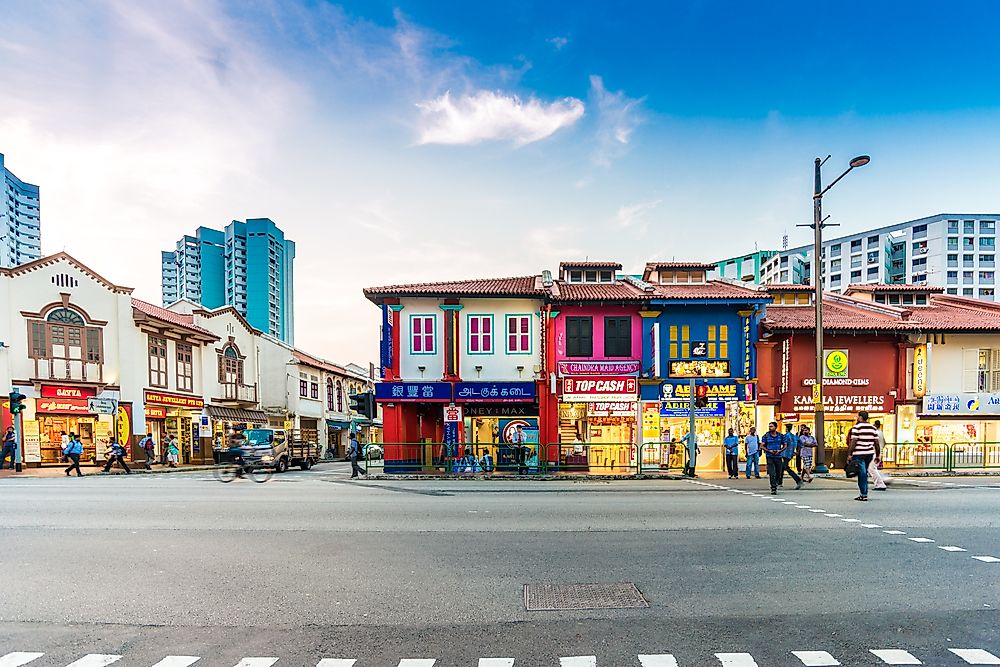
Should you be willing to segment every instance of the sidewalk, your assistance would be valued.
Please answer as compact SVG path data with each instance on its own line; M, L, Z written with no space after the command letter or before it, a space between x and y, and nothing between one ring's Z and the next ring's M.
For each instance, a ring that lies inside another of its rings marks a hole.
M519 475L504 473L496 473L491 475L477 474L391 474L373 470L364 478L370 480L456 480L531 481L541 482L548 481L616 481L639 480L677 480L688 479L678 472L662 473L647 473L626 475L618 474L572 473ZM900 478L952 477L1000 477L1000 469L943 471L939 470L899 470L885 470L891 477ZM696 479L711 480L727 479L728 475L722 471L699 471ZM816 479L847 479L844 473L839 471L825 474L813 474ZM740 480L745 479L741 473ZM766 475L761 476L766 480Z
M20 473L5 468L0 471L0 480L8 478L56 478L65 476L65 465L61 465L36 468L24 467ZM212 465L184 465L173 468L157 465L152 469L145 469L143 463L139 463L137 467L129 466L133 474L155 474L202 471L209 471L213 469ZM108 473L102 473L103 465L97 466L81 463L81 469L84 476L90 476L125 475L124 471L117 465Z

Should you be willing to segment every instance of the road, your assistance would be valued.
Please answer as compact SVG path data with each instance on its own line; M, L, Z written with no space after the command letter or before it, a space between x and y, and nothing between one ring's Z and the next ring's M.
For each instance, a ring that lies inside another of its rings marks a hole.
M786 490L772 500L764 480L557 481L350 481L345 464L327 464L308 472L293 471L262 485L242 480L223 486L204 473L47 479L3 479L0 487L0 667L100 667L120 655L119 665L183 667L198 656L197 667L268 667L277 658L277 666L368 667L624 666L986 664L1000 653L1000 478L960 478L899 482L867 503L855 503L856 487L843 480L819 480L801 491ZM526 611L524 585L609 583L634 582L648 608Z

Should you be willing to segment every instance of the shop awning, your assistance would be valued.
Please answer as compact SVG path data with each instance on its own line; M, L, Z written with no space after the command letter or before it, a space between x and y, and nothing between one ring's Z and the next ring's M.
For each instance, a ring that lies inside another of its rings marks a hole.
M259 410L253 410L207 405L206 410L209 416L215 419L223 420L228 422L241 423L268 424L268 419L266 413Z
M338 429L349 429L351 424L346 421L332 420L328 419L326 422L328 427Z

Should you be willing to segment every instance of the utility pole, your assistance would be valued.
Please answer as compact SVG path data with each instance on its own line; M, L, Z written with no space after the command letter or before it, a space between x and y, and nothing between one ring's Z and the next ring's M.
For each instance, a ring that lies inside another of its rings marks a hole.
M687 448L688 446L689 464L688 477L695 477L697 458L696 421L695 415L696 405L696 379L692 377L689 381L689 427Z

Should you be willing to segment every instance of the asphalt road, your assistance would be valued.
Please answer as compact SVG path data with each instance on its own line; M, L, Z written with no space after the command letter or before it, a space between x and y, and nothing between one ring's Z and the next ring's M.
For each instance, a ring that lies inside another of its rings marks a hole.
M277 666L316 665L323 659L356 660L355 667L580 666L618 667L646 665L685 665L765 665L998 664L974 649L1000 657L1000 477L901 481L867 503L855 503L856 487L844 480L819 480L802 491L785 490L773 501L763 480L573 482L437 481L349 481L345 464L328 464L307 472L290 472L262 485L242 480L223 486L206 473L0 480L0 667L60 667L100 667L119 655L118 665L182 667L191 662L164 656L199 656L198 667L269 667L271 662L244 658L278 658ZM525 611L524 585L633 582L649 604L648 608L559 611ZM36 658L6 656L13 652L44 653ZM513 658L515 662L479 662L483 658ZM347 667L352 663L329 661L322 667Z

